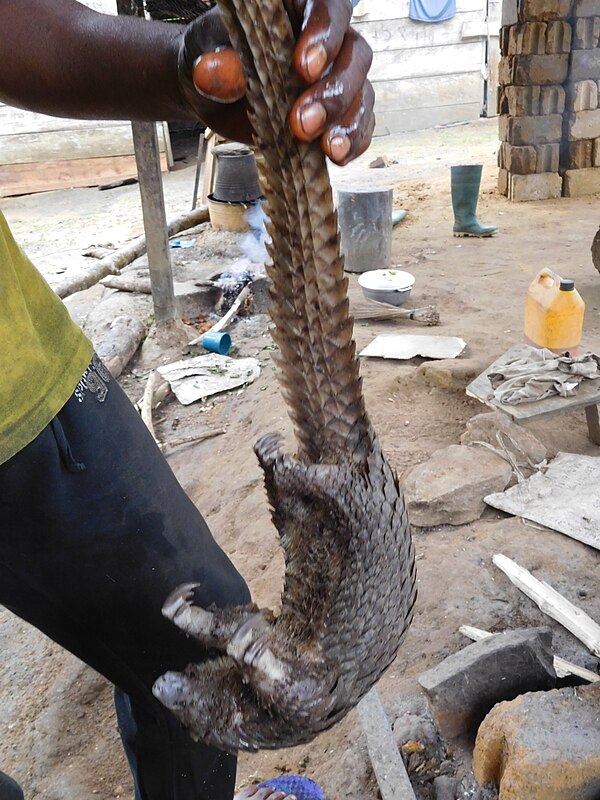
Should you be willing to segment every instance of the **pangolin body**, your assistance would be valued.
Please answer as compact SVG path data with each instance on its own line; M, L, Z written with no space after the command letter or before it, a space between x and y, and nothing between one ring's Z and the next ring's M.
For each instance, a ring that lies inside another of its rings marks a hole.
M291 746L307 742L342 718L365 694L394 659L411 620L416 586L413 548L403 498L366 413L348 308L347 286L326 164L318 143L305 144L292 137L286 117L302 87L291 63L295 37L282 0L218 0L230 36L246 71L256 146L260 148L270 236L268 273L273 282L271 314L281 383L299 446L295 457L284 454L277 434L265 435L254 447L264 472L267 493L285 556L286 568L281 611L277 616L253 606L206 610L192 605L192 586L181 587L167 600L163 611L174 623L223 655L158 678L153 691L197 738L228 751Z

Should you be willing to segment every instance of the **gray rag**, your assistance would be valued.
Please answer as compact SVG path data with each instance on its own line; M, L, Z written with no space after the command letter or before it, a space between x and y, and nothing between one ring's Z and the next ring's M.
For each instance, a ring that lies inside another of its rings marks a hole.
M600 378L600 358L595 354L587 353L577 357L559 356L549 350L530 347L527 355L515 358L488 375L492 386L494 399L501 404L514 405L525 402L534 402L557 394L563 397L570 397L577 393L579 386L584 379L594 380Z

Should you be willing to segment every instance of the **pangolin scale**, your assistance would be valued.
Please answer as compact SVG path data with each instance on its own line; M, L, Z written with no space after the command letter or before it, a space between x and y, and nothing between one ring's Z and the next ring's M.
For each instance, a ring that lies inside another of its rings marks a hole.
M318 143L305 144L293 138L288 125L288 112L303 87L291 63L295 37L282 0L218 0L219 8L246 73L256 147L262 152L261 175L270 221L267 271L273 283L271 314L281 383L298 442L295 458L283 452L278 434L265 435L255 446L287 565L279 615L252 605L221 610L193 606L191 585L178 588L167 601L162 612L182 629L222 655L159 678L153 692L197 738L227 751L288 747L307 742L342 718L365 694L394 659L411 620L416 593L414 552L402 493L366 414L348 306L347 286L326 162Z

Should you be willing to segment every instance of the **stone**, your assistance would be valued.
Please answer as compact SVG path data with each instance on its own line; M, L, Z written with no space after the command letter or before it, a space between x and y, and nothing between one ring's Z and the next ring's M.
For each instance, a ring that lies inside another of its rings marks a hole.
M460 358L458 359L442 359L434 361L426 362L418 368L418 373L427 383L444 389L463 392L467 385L486 369L487 365L485 358Z
M594 139L600 137L600 109L583 111L571 113L568 118L568 139L571 141L582 139Z
M498 175L497 188L499 194L503 196L508 196L509 174L506 169L499 169Z
M511 26L509 30L508 51L509 56L520 54L530 55L535 54L542 55L546 53L546 36L547 24L543 22L527 22Z
M547 116L509 117L507 123L507 136L505 140L514 145L530 145L560 142L562 137L562 115L556 114ZM592 138L590 137L574 137L578 138ZM580 112L584 113L595 113L593 112Z
M511 58L508 56L501 56L498 67L498 80L500 86L505 86L513 83L511 70L512 66Z
M547 86L541 87L540 102L540 113L543 115L558 114L562 114L565 109L566 96L565 89L561 86Z
M583 17L576 20L574 29L573 40L573 49L578 50L582 49L584 50L597 48L600 37L600 16L594 17Z
M428 750L432 751L438 747L440 742L437 728L432 716L430 708L425 698L420 694L404 698L401 702L401 707L396 710L397 716L392 725L393 733L398 749L402 750L408 742L417 742L421 744Z
M597 271L600 272L600 228L596 233L594 239L592 243L591 250L592 262Z
M537 116L540 112L541 86L505 86L505 92L506 102L508 107L506 112L511 116Z
M433 781L434 800L455 800L456 782L455 778L447 775L437 776Z
M569 53L571 49L572 35L572 27L568 22L561 20L548 22L546 34L546 48L545 52L548 54L565 53Z
M564 174L564 196L569 197L574 197L585 196L600 193L600 167L592 167L585 169L567 170Z
M501 86L498 86L497 91L497 95L496 110L498 115L507 114L509 113L508 101L506 96L505 87Z
M595 79L600 73L600 48L588 50L573 50L571 54L571 64L569 78L572 81Z
M510 32L511 26L507 25L503 25L500 30L499 39L499 44L500 52L501 56L507 56L510 37Z
M569 18L571 13L572 0L553 0L550 2L547 0L517 0L517 9L519 21L536 21L563 20ZM592 3L596 0L587 0Z
M593 144L595 140L589 139L565 143L566 165L568 169L585 169L593 166Z
M599 797L600 788L600 684L587 686L571 687L551 691L530 693L496 706L484 720L477 735L473 763L476 778L481 783L493 783L500 788L500 800L589 800Z
M501 142L507 141L508 135L509 115L501 115L498 119L498 135Z
M509 74L512 80L509 82L519 85L537 85L562 84L567 78L569 67L569 54L553 54L551 55L516 55L509 58Z
M567 85L567 107L569 111L578 112L588 110L593 110L598 108L598 86L595 80L586 80L573 82Z
M532 174L536 172L537 162L537 154L536 149L533 145L521 146L513 146L504 142L501 148L503 152L504 168L515 174Z
M389 167L390 161L388 157L384 155L385 156L379 156L369 163L369 168L384 168Z
M508 195L509 199L515 202L521 202L557 198L561 197L562 191L562 181L561 176L557 173L540 173L533 175L515 175L509 174L509 178Z
M600 138L593 139L592 162L592 166L596 167L600 167Z
M419 527L431 527L441 525L461 525L478 519L485 509L484 497L489 493L503 491L511 479L512 469L508 463L495 453L485 449L451 445L433 453L429 460L410 469L405 475L403 481L409 516L413 525Z
M510 417L499 411L477 414L467 422L466 430L462 435L460 441L462 445L473 445L483 442L501 450L503 445L507 448L517 465L527 477L532 473L534 466L543 462L547 457L546 447L530 432L524 427L513 422Z
M577 18L582 17L592 17L598 14L598 5L597 0L575 0L573 8L573 16Z
M556 144L535 145L536 157L536 173L555 173L559 171L560 151L560 146L557 142Z
M460 799L467 798L470 800L498 800L498 793L496 787L490 784L479 786L471 769L462 778L458 785L455 797Z
M205 285L199 286L193 281L183 281L181 282L175 282L174 287L175 298L179 316L183 319L192 320L209 313L213 312L220 302L222 298L223 293L221 288L215 285Z
M420 675L418 681L428 697L434 718L442 735L451 739L475 732L484 718L497 703L504 700L511 700L526 692L550 689L556 685L556 675L553 668L552 637L549 628L532 628L508 631L474 643L451 655L438 665ZM530 800L525 793L519 800ZM490 782L487 777L482 783Z
M501 7L501 24L504 29L518 22L518 0L503 0Z

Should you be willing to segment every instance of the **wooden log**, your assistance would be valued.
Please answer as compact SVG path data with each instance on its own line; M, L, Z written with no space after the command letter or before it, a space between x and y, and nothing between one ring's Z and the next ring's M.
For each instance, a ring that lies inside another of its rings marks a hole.
M118 274L121 269L146 252L146 236L140 236L124 247L100 261L84 274L69 278L58 285L55 289L56 294L63 299L70 295L94 285L109 274ZM173 219L168 225L168 233L169 237L173 236L182 231L209 220L208 208L201 207Z
M140 411L142 419L149 430L154 440L158 443L153 424L152 415L152 410L159 401L156 396L159 388L166 384L167 388L167 394L170 389L168 382L163 379L157 371L152 371L148 378L142 399L140 403Z
M151 294L151 282L149 277L131 277L127 275L109 275L101 280L100 283L107 288L115 289L121 291L136 293Z
M414 791L395 740L391 726L381 703L377 690L374 686L359 704L358 709L362 728L366 738L368 751L379 788L382 800L417 800Z
M493 558L493 563L506 574L513 584L534 601L542 611L557 621L587 646L593 654L600 657L600 626L580 609L565 598L546 582L539 581L525 569L507 557L501 554L495 554Z
M573 663L559 656L554 655L553 659L555 672L560 679L571 674L581 678L590 682L600 682L600 675ZM459 627L459 632L474 641L477 641L497 635L488 631L467 625L464 625Z
M139 345L146 334L146 326L138 319L127 316L121 316L114 319L105 338L96 346L96 351L115 379L119 376L136 351Z

